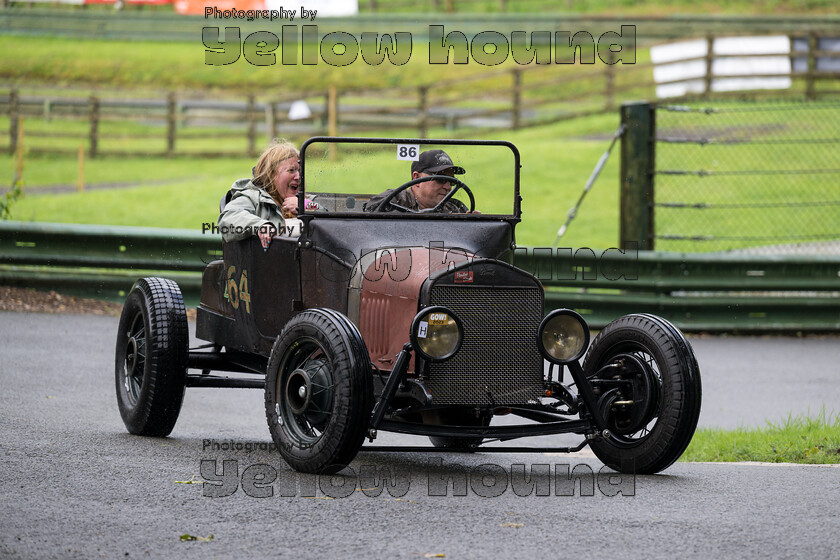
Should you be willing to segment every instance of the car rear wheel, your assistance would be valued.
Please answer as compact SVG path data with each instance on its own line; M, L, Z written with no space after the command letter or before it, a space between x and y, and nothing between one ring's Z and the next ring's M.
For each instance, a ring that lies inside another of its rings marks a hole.
M593 440L590 446L597 457L607 466L621 472L644 474L656 473L668 467L681 456L693 436L699 416L701 401L701 382L699 369L692 348L681 332L665 319L647 314L636 314L623 317L611 323L600 332L589 349L583 369L593 386L600 389L598 406L605 418L611 437Z
M344 315L325 309L310 309L292 318L275 341L268 364L265 392L266 415L272 438L285 460L297 471L315 473L336 473L351 462L361 447L369 425L372 408L371 367L366 347L356 327Z
M121 315L116 343L115 374L117 400L121 416L129 432L138 435L163 437L171 433L179 415L185 391L188 349L188 326L183 298L176 282L161 278L145 278L137 281L128 296Z

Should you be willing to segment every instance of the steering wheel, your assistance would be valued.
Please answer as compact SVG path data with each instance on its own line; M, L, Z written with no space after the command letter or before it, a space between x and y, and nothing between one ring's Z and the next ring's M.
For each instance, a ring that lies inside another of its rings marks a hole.
M385 212L391 207L411 213L433 213L439 211L454 195L459 190L463 188L467 194L470 201L469 212L475 211L475 202L473 194L467 185L458 179L445 175L432 175L413 179L394 189L377 207L376 212ZM454 185L443 199L440 200L434 207L420 210L413 210L391 202L395 196L414 185L431 180L439 180L448 182Z

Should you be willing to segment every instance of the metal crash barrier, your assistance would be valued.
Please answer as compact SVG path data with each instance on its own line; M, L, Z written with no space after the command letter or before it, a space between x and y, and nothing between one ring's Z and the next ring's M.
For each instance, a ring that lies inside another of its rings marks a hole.
M733 253L663 253L650 251L518 248L512 258L515 265L536 275L545 287L545 310L567 307L579 311L593 328L601 328L615 318L630 313L650 313L663 316L687 331L742 331L747 332L798 331L840 331L840 255L757 255ZM208 262L221 257L221 237L184 230L19 222L0 222L0 284L55 291L75 295L122 301L136 279L143 276L163 276L179 283L188 305L197 305L200 295L201 273Z

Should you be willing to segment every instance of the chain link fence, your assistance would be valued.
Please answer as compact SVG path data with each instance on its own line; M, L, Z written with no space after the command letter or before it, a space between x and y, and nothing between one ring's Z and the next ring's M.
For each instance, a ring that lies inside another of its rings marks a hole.
M809 101L788 99L781 101L709 101L676 106L661 105L656 108L653 218L655 250L693 252L734 250L752 253L805 254L840 254L840 100Z

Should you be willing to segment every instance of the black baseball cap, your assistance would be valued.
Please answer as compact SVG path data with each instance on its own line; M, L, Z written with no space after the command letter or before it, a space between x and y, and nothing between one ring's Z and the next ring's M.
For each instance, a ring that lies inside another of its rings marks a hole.
M452 169L453 174L465 174L465 169L454 164L448 154L440 149L434 149L425 151L421 153L418 160L413 162L411 168L412 172L436 173Z

